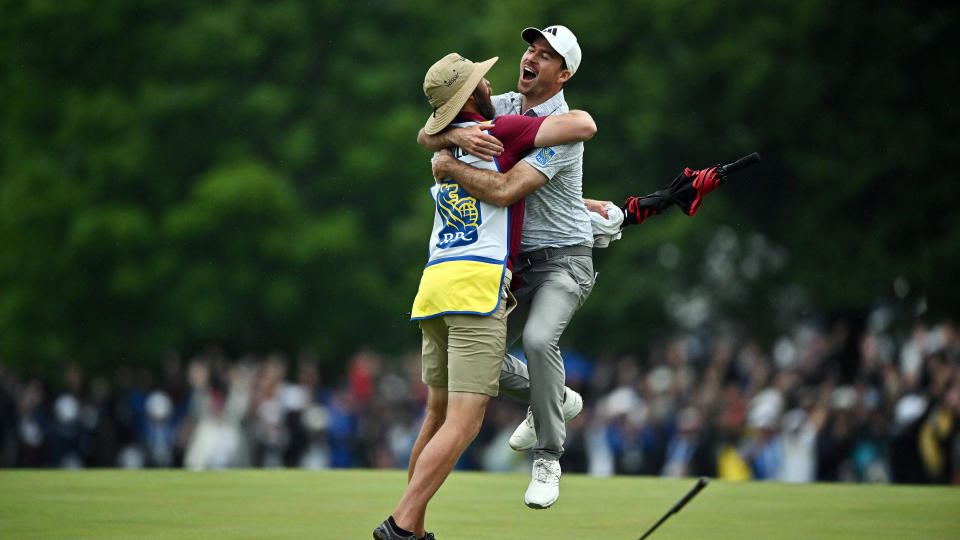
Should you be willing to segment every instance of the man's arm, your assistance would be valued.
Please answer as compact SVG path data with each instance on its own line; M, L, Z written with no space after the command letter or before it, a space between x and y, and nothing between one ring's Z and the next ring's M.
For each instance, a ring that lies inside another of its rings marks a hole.
M512 204L546 183L548 177L524 161L518 163L505 173L472 167L455 158L449 150L442 150L433 161L433 175L438 180L447 177L452 177L474 197L488 203L503 207Z
M438 180L451 176L473 196L485 202L499 206L507 206L517 201L546 183L548 178L544 173L522 160L505 173L471 167L454 158L449 151L444 151L433 160L433 176ZM533 144L538 147L558 145L585 141L593 137L597 130L596 125L590 115L584 111L572 111L565 114L544 118L538 129Z
M597 131L597 127L589 113L581 110L574 110L564 114L547 117L539 128L534 143L536 147L546 147L577 142L585 142L594 136Z
M470 194L486 202L500 206L507 206L543 185L547 179L545 175L528 164L522 161L505 174L498 173L494 171L475 168L453 158L451 152L444 150L433 163L434 176L438 179L449 176L457 178L459 184L465 187ZM588 211L597 213L606 219L608 215L605 209L607 204L613 204L612 201L583 198L584 204ZM478 188L472 190L468 184Z
M494 157L501 155L503 151L503 145L498 139L486 131L493 128L494 124L488 123L459 128L449 128L434 135L427 135L421 127L417 139L418 144L430 150L435 151L454 146L458 146L469 154L487 161L492 161Z
M478 124L472 126L448 129L434 135L426 135L422 128L418 134L417 143L430 150L437 151L443 148L458 146L470 155L489 161L503 153L503 145L497 138L487 132L495 124ZM597 133L597 127L589 113L581 110L575 110L568 113L546 118L537 133L534 146L543 147L589 140Z

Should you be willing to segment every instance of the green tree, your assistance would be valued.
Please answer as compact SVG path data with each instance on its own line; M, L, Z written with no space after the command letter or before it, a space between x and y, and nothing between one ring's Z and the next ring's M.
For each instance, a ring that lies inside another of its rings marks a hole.
M960 195L948 167L959 146L953 39L958 10L948 3L856 2L724 2L546 3L273 1L164 2L1 0L0 10L0 358L17 365L53 370L70 358L104 369L119 361L155 362L165 350L193 351L212 342L233 350L316 349L334 372L347 355L363 345L394 352L417 347L418 331L406 318L425 258L431 215L429 153L415 145L415 134L429 113L420 86L428 65L452 50L474 59L501 58L488 75L497 92L515 88L524 27L563 23L578 33L584 62L564 93L572 106L591 111L601 131L586 147L585 195L616 200L660 188L684 166L700 167L759 150L765 161L711 196L694 220L673 212L632 231L597 257L601 280L563 344L599 353L641 349L680 325L730 317L767 336L804 314L862 311L878 298L889 297L895 278L910 285L904 305L925 298L931 314L951 314L960 297L951 281L960 260L960 220L948 205Z

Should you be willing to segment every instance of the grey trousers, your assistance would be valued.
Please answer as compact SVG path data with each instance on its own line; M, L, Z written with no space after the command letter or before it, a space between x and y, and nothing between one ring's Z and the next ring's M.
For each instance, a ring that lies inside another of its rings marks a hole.
M518 305L509 317L507 343L508 349L521 337L527 364L508 354L504 359L500 376L500 392L530 404L533 413L537 440L534 450L534 458L557 460L562 454L566 431L562 412L565 378L563 363L558 344L560 337L575 313L589 296L594 283L593 261L591 256L561 256L534 263L528 267L515 268L514 272L523 278L523 285L514 292Z

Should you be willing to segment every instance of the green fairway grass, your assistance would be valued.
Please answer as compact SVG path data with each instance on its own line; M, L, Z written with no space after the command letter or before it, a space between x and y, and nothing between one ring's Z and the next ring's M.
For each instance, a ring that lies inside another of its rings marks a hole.
M0 538L300 538L369 539L373 528L391 512L405 487L406 471L338 470L334 471L264 470L201 472L179 471L13 471L0 471ZM713 481L680 513L670 518L650 538L805 538L960 538L960 489L947 487L892 486L828 484L794 485L755 482L740 483ZM660 517L695 483L694 479L677 480L642 477L596 478L573 474L563 476L561 498L552 509L534 511L521 503L528 479L525 475L454 472L428 508L427 525L440 539L636 539Z

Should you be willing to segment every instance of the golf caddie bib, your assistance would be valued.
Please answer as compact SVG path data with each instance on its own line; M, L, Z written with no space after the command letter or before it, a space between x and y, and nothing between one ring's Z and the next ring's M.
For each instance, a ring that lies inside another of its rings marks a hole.
M448 314L490 315L498 308L501 297L501 288L508 257L509 245L510 207L497 207L474 198L460 185L448 179L443 183L434 185L430 191L435 203L434 223L430 238L428 262L424 270L411 313L411 320L425 319ZM462 162L481 169L499 170L495 162L489 162L458 151L458 157ZM450 125L457 127L473 125L478 122L461 122Z

